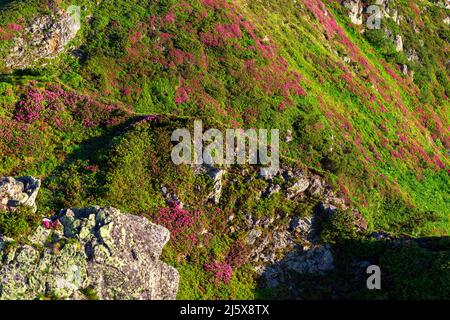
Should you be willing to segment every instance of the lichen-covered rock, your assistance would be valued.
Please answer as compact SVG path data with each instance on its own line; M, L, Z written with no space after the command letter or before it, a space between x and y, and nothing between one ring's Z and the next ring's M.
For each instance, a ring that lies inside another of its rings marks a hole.
M31 244L4 249L5 245L0 246L2 261L0 265L0 299L31 299L48 296L63 299L83 299L87 298L84 294L88 288L100 299L175 299L178 288L179 276L175 269L160 261L159 257L164 246L170 238L169 231L163 227L156 225L141 217L122 214L118 209L91 207L82 209L69 209L61 211L57 218L62 227L50 234L50 230L46 230L41 227L36 232L39 236L30 238ZM47 242L42 241L47 236Z
M41 183L39 179L37 179L28 176L28 177L15 178L11 177L0 177L0 211L14 211L20 206L26 206L32 208L35 213L37 209L35 203L37 195L39 191Z
M297 196L307 190L310 184L309 180L308 179L305 175L301 175L301 176L296 177L292 186L288 188L287 197L289 199L291 199Z
M52 58L64 50L65 46L75 37L80 27L79 11L75 10L68 12L60 10L51 15L36 17L32 24L25 28L21 33L14 41L14 45L10 51L10 53L5 59L6 68L14 69L22 69L31 67L40 60L46 58Z

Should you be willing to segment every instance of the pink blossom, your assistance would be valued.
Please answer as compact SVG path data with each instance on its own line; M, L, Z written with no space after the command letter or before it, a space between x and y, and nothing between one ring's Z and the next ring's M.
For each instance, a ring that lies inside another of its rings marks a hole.
M178 105L186 102L189 101L188 89L184 87L181 87L177 89L175 96L175 103Z
M168 23L174 23L175 21L175 17L174 13L170 12L172 13L168 13L165 17L165 21Z
M210 273L214 276L214 281L216 285L220 284L221 283L227 284L230 282L233 272L233 271L232 267L228 264L224 262L212 261L214 262L206 263L204 266L205 271L209 272Z
M23 26L13 23L9 23L11 24L8 24L8 29L14 32L17 32L23 30Z
M60 221L56 220L53 221L47 218L45 218L42 220L42 224L45 229L53 230L58 228L59 224L59 222Z

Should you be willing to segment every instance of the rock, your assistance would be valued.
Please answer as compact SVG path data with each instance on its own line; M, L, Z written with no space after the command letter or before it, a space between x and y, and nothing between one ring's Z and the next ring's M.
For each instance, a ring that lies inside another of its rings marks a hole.
M272 196L272 195L280 192L281 190L281 186L277 184L273 185L269 185L265 191L264 190L263 196L264 198L268 198Z
M306 176L302 175L295 178L294 177L294 182L292 186L287 189L287 199L291 199L299 195L307 190L310 185L310 183Z
M0 252L1 259L0 270L2 276L0 280L0 299L32 299L45 296L52 296L62 299L86 299L83 293L88 288L100 299L175 299L178 287L179 276L177 271L159 260L162 249L169 240L169 231L163 227L154 224L142 217L122 214L119 210L112 208L89 207L91 208L62 210L56 218L62 226L53 239L49 239L44 248L39 250L40 241L18 246L5 252ZM42 230L35 232L40 234Z
M401 35L396 35L394 38L393 42L397 52L399 52L403 51L403 40Z
M313 242L314 242L316 233L317 233L313 225L313 218L309 217L300 218L296 217L294 217L291 221L289 227L289 231L295 235L297 237L302 237L306 240Z
M279 172L279 169L271 168L262 168L260 169L259 178L266 180L270 180L277 176Z
M37 195L40 189L41 181L32 177L28 176L15 179L12 177L0 177L0 211L15 211L19 206L23 206L32 208L35 213L38 210L35 203Z
M412 48L406 50L406 52L407 60L410 61L419 61L419 57L415 49L410 49Z
M324 184L319 176L315 175L311 178L309 189L308 187L308 192L313 196L317 196L324 192Z
M328 203L320 202L318 205L319 213L324 217L331 217L336 213L337 209L338 208L333 205Z
M318 246L304 252L298 253L293 252L287 255L284 261L286 268L301 274L321 274L325 272L330 271L334 269L333 256L329 247L330 246Z
M348 15L352 23L358 25L362 25L363 23L363 4L361 0L346 0L342 3L349 11Z
M329 246L316 246L306 250L301 249L288 253L283 260L268 266L260 267L256 270L265 280L265 286L268 288L274 288L280 285L284 285L291 291L297 289L293 286L292 273L303 274L324 274L334 269L334 261L332 253Z
M254 229L250 231L247 237L247 244L252 245L256 242L257 238L258 238L262 235L262 231L258 229Z
M166 187L163 185L161 185L161 192L163 196L165 199L166 204L170 207L177 207L181 209L185 208L184 207L184 204L175 193L172 193L168 191L167 187Z
M364 231L368 229L368 225L367 221L363 218L362 214L357 210L354 210L352 211L355 218L355 226L359 229Z
M393 9L392 12L391 17L398 26L400 23L400 18L398 12L398 10L397 9Z
M23 32L14 40L15 44L6 58L5 61L6 66L11 69L22 69L31 67L37 62L42 59L49 58L53 58L59 53L63 51L65 47L76 35L80 27L79 12L74 11L70 13L61 10L51 15L36 17L32 24L25 28Z
M214 180L214 184L212 192L209 197L210 200L213 200L214 203L217 204L219 203L223 186L222 179L226 172L225 170L211 168L208 173L209 176Z

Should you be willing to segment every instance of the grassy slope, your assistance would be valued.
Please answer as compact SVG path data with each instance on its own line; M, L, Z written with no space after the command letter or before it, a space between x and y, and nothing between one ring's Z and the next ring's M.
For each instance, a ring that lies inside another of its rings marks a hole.
M321 14L325 9L319 1L233 1L234 7L219 1L126 1L103 1L96 7L88 1L74 1L85 6L82 16L94 15L89 24L85 24L74 44L81 45L82 59L66 55L50 66L20 73L0 75L0 122L1 174L31 174L44 178L44 186L38 200L41 213L45 214L65 207L95 204L113 205L129 212L147 215L156 221L164 200L159 191L163 183L193 209L204 212L195 225L182 232L166 251L166 259L178 268L182 275L180 298L255 298L255 280L248 264L237 267L230 285L216 286L202 266L212 259L224 260L229 249L246 235L228 235L219 219L212 219L208 212L216 210L205 200L212 181L193 175L189 168L175 167L169 160L170 145L168 138L172 129L189 125L192 117L203 117L208 124L221 127L235 126L276 128L294 131L294 143L282 145L284 160L296 160L325 174L355 207L360 208L373 230L382 228L395 234L408 233L414 235L446 235L450 234L449 211L448 146L449 133L448 74L442 71L448 44L439 28L440 11L424 16L423 36L427 41L426 49L433 54L423 66L410 64L417 72L416 84L401 76L395 63L405 59L400 55L393 56L387 40L376 42L370 35L362 36L349 22L338 4L324 2L330 12L326 17ZM279 212L302 215L310 212L310 203L295 203L276 197L258 203L253 200L256 190L264 187L264 182L256 181L251 185L245 184L239 181L233 186L226 186L224 199L218 206L224 214L236 213L238 222L248 210L260 216L269 216ZM65 106L62 112L47 110L35 121L16 122L15 116L39 104L53 104ZM33 10L25 11L22 0L17 8L0 15L1 25L31 19ZM190 236L204 229L209 229L214 238L194 240L206 244L201 248L193 246ZM139 116L150 114L173 114L155 122L143 121ZM399 0L404 15L416 18L412 7ZM38 102L32 93L37 87L45 97ZM416 40L409 27L401 25L402 32ZM45 1L32 1L33 5L46 10ZM0 54L9 46L12 41L1 41ZM419 4L437 11L428 1ZM343 62L343 56L351 57L350 66Z

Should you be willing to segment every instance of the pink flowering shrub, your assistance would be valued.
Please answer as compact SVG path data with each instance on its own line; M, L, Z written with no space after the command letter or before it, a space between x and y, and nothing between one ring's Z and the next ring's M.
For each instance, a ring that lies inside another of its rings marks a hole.
M244 246L241 242L237 241L239 242L234 243L230 249L227 255L225 260L227 264L234 268L237 268L245 264L248 260L250 254L249 251L248 247Z
M123 120L125 116L125 112L117 107L112 105L107 105L99 102L88 96L83 96L71 91L66 91L58 86L52 86L46 89L33 88L27 88L22 98L18 103L15 110L14 119L20 122L31 124L40 121L44 121L58 129L63 130L70 127L75 121L79 121L86 128L102 125L109 126L117 124Z
M58 220L53 220L46 218L45 217L42 221L42 226L46 229L54 230L58 228L60 224Z
M178 105L189 101L188 89L184 87L181 87L177 89L175 96L175 103Z
M175 90L172 109L189 101L201 108L207 108L224 117L228 123L249 124L256 120L256 116L248 116L247 110L241 110L237 113L229 107L229 102L224 103L229 96L234 96L229 92L230 88L225 82L219 70L226 70L230 75L229 83L238 83L241 89L239 94L255 100L259 99L261 95L272 97L274 111L282 111L295 105L296 98L305 96L306 92L302 85L303 80L300 74L290 68L287 61L282 57L273 41L259 33L253 25L239 14L233 4L228 1L218 0L199 0L192 3L180 1L169 6L163 15L152 15L148 21L136 23L136 27L129 31L131 47L125 48L128 54L122 59L129 71L119 80L128 85L135 80L129 75L139 73L144 59L168 72L167 78L179 78L180 85ZM125 84L119 84L120 89L124 88ZM178 30L175 34L173 30L175 26Z
M165 19L164 17L165 22L170 23L175 23L175 16L173 12L169 12L165 17Z
M202 214L198 211L192 211L181 209L179 205L175 204L173 207L161 208L158 210L158 214L155 216L154 221L155 223L160 224L167 228L171 233L172 239L176 238L180 235L188 231L197 224Z
M18 24L13 23L9 23L11 24L8 24L8 29L14 32L17 32L23 30L23 26Z
M218 285L222 283L224 284L228 284L232 278L233 270L231 266L225 262L211 261L213 262L206 263L204 266L205 271L206 271L212 274L214 283Z

